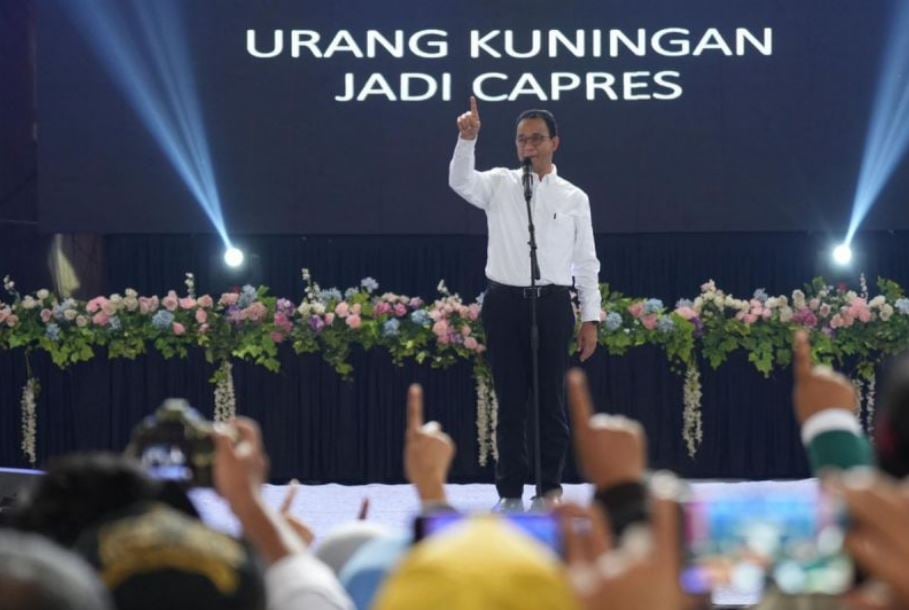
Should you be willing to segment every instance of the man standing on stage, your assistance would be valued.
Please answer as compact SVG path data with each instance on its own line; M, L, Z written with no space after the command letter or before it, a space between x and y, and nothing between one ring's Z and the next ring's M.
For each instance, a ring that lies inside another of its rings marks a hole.
M582 322L577 338L581 361L586 360L595 351L601 302L598 284L599 263L595 251L588 195L558 174L552 158L560 143L555 117L546 110L527 110L518 117L515 142L518 160L531 159L533 178L532 213L537 243L539 267L538 294L540 424L542 490L545 498L558 497L569 437L564 394L564 381L569 362L569 345L576 324L569 292L573 277L579 294ZM486 212L488 227L487 265L485 271L488 284L481 312L498 405L496 485L500 499L497 510L523 510L522 491L529 474L524 428L531 410L530 289L531 272L528 223L521 169L495 168L481 173L475 169L475 144L481 125L475 97L471 97L470 110L457 118L459 137L450 166L449 186L463 198ZM534 497L533 508L543 508L543 499Z

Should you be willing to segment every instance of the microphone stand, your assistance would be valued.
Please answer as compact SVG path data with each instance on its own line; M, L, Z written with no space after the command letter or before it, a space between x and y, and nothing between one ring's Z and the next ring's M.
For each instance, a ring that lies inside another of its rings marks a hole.
M523 179L524 197L527 211L529 239L528 243L529 249L531 268L530 299L531 316L530 333L530 341L532 365L532 411L535 483L537 498L542 499L541 448L540 425L539 378L539 331L537 315L537 309L539 293L536 283L540 278L540 273L537 255L537 246L531 206L533 177L531 160L528 156L523 162Z

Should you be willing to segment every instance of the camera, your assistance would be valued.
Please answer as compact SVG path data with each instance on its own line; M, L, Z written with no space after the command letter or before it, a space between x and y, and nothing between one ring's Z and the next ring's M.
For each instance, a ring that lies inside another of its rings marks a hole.
M156 479L174 482L185 488L194 487L210 487L213 483L212 473L215 451L212 422L206 420L184 399L171 398L164 401L154 414L147 417L134 429L131 440L125 452L128 457L138 460L150 475Z

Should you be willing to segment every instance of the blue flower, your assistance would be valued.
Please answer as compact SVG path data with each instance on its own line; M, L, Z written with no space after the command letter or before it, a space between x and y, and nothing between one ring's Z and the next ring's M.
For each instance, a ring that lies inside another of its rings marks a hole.
M344 294L344 298L349 300L351 299L359 293L359 290L355 288L351 287L346 290Z
M62 333L61 328L56 324L52 323L47 325L46 330L46 336L53 341L59 341L61 337Z
M152 317L152 325L159 330L169 330L174 320L174 316L171 312L161 309Z
M658 331L665 334L668 334L674 331L675 327L675 323L669 316L664 316L659 319L658 325Z
M118 316L114 316L109 319L109 326L111 331L119 331L122 329L122 325L121 321Z
M615 312L611 312L606 316L605 323L607 330L611 331L615 331L621 327L623 322L622 317L619 313Z
M337 288L333 288L329 289L320 291L320 299L325 302L334 301L341 301L343 297L342 293Z
M768 299L768 295L764 288L760 288L756 290L753 295L753 298L763 303Z
M247 307L255 301L257 297L257 290L252 286L247 284L242 287L242 291L237 303L238 307L242 309Z
M429 315L426 311L421 309L422 310L417 310L411 313L410 317L412 322L416 324L424 327L428 327L432 325L432 320Z
M371 293L375 291L379 287L379 283L375 279L371 277L366 277L361 280L361 285L367 292Z
M901 298L896 300L894 304L895 308L903 315L909 315L909 299L905 298Z
M400 324L399 320L395 318L391 318L384 323L383 328L383 336L388 337L393 337L399 335L399 330Z
M676 303L675 308L678 309L685 307L691 308L693 307L693 303L691 300L687 299L679 299Z
M663 302L659 299L653 298L654 299L649 299L645 302L645 306L644 308L645 314L651 314L658 313L662 310L664 306Z

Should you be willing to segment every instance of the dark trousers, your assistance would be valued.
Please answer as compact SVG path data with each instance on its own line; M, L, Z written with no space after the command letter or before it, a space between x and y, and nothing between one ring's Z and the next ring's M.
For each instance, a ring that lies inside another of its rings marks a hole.
M524 484L533 478L533 468L528 462L528 448L533 446L532 409L532 358L530 348L531 302L520 289L491 284L485 294L482 311L482 320L486 336L488 360L490 364L499 408L496 435L498 454L496 469L496 485L500 498L521 498ZM559 489L569 441L569 431L565 409L565 376L569 363L569 346L575 326L574 313L568 289L546 292L537 300L537 316L539 331L539 362L541 469L543 493Z

